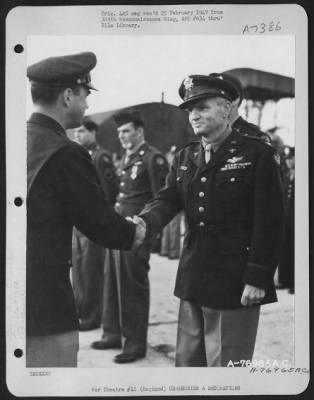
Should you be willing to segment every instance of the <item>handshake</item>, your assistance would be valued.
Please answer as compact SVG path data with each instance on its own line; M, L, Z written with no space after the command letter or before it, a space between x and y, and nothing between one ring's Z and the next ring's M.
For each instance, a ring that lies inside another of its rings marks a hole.
M127 220L135 224L136 228L135 235L132 247L132 250L136 249L143 244L144 241L146 236L147 227L145 221L141 218L137 216L133 216L133 218L130 217L126 217Z

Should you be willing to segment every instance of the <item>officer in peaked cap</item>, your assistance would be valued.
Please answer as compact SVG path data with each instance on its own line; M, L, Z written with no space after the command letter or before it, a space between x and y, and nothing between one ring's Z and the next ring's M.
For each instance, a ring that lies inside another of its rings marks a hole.
M27 68L27 75L31 83L31 92L36 111L31 116L27 124L27 175L28 181L27 204L27 260L26 283L26 366L43 368L58 367L76 367L78 347L78 322L70 276L70 268L72 264L72 232L74 226L95 243L106 248L129 249L138 244L144 239L145 231L144 225L131 223L115 212L106 199L89 153L84 147L68 139L66 129L78 127L82 124L84 112L87 108L87 97L93 87L90 76L90 71L96 64L96 56L92 53L82 53L74 55L48 58Z
M242 84L240 80L235 76L227 72L221 73L210 73L209 77L217 78L222 80L231 84L235 87L236 91L232 98L232 107L229 119L231 126L239 131L243 135L247 136L251 136L259 138L267 143L271 143L270 136L266 133L260 130L258 126L243 119L239 114L239 108L242 102L244 96Z
M149 262L151 246L145 246L140 251L112 251L108 250L105 262L105 281L102 326L103 330L102 339L91 344L94 349L103 350L113 348L122 348L122 352L113 359L117 363L126 363L133 362L145 356L147 348L147 335L149 312L149 281L148 272L150 268ZM121 159L120 172L120 189L115 207L120 214L125 217L132 217L140 212L144 206L158 191L164 185L166 176L168 172L168 164L164 156L155 148L149 145L145 140L145 127L144 122L139 112L137 110L128 112L120 112L114 116L121 145L125 151Z
M183 80L178 92L183 100L181 107L188 109L190 123L195 134L201 140L189 144L176 154L165 186L140 214L148 226L148 232L159 231L182 210L186 218L186 232L175 285L175 295L180 298L176 355L176 366L221 367L241 365L241 360L252 360L261 305L277 301L273 278L279 259L283 228L283 209L279 170L274 148L260 140L242 135L230 126L229 120L233 99L237 97L237 91L233 84L222 77L192 75Z

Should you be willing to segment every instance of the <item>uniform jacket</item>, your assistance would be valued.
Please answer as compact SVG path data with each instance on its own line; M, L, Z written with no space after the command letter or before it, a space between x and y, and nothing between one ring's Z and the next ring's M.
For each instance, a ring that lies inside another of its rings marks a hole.
M35 112L27 123L27 139L28 153L27 162L28 172L27 223L27 261L26 284L26 325L27 335L47 335L70 331L78 328L73 295L69 274L71 265L72 229L74 225L89 238L104 247L130 249L134 236L134 226L113 211L105 199L89 154L83 147L67 139L64 130L55 120Z
M116 209L122 216L132 216L138 214L143 208L147 202L153 198L160 188L164 186L166 177L169 169L168 164L164 156L155 148L149 145L145 142L130 158L125 164L125 155L121 158L120 175L120 190L117 198Z
M147 205L141 214L153 231L165 225L181 210L185 210L187 226L184 246L179 265L174 294L182 299L213 308L229 309L241 307L240 300L245 283L267 290L263 303L276 301L273 276L279 257L282 233L283 209L281 187L276 154L273 148L259 139L244 136L234 130L212 157L207 165L204 161L204 152L200 143L191 143L176 155L164 189L161 190L153 201Z

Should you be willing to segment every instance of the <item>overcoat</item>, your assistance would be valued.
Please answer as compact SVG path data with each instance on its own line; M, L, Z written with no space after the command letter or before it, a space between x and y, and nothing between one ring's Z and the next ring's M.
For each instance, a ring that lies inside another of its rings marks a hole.
M127 221L113 210L105 199L89 154L83 147L67 138L64 130L56 121L40 113L34 113L27 124L27 169L28 185L27 208L27 260L26 283L26 335L50 335L74 330L78 328L78 323L70 277L72 250L72 229L74 225L89 238L104 247L128 249L132 246L135 229L133 224Z
M204 150L199 142L189 144L176 155L164 188L158 194L154 200L148 204L140 215L145 219L151 230L158 230L179 212L184 209L187 224L183 250L180 261L175 286L175 295L182 299L190 301L200 305L218 309L231 309L241 307L241 296L245 283L266 290L266 295L262 304L276 301L276 296L273 279L274 272L278 264L283 231L283 202L277 156L273 147L260 139L242 135L234 129L208 163L204 162Z

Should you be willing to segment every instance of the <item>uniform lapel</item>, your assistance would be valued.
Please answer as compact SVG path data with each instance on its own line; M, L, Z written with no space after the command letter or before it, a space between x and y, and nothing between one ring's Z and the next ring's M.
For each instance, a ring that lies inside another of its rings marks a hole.
M196 166L198 169L202 168L204 163L205 163L204 156L204 151L203 151L201 143L199 142L200 143L195 143L189 154L189 156L191 160Z

